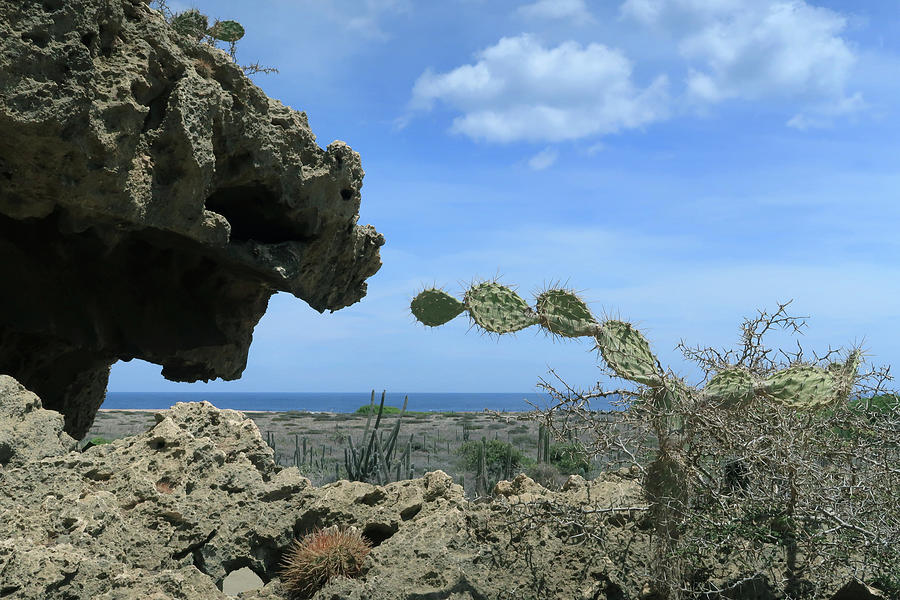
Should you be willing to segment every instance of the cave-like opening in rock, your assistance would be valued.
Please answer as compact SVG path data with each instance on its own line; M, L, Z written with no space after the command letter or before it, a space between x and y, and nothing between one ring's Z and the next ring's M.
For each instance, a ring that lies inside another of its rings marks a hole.
M318 211L314 208L309 208L296 214L295 218L286 218L284 207L279 205L279 197L261 183L220 188L208 197L205 204L206 209L219 214L226 218L231 226L231 240L236 241L245 241L252 240L264 243L274 243L305 240L316 233L318 228Z

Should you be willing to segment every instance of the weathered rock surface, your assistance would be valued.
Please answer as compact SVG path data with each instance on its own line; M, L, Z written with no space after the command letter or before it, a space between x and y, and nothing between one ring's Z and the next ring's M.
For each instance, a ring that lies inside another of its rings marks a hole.
M0 375L0 398L4 399L0 404L0 468L21 466L27 462L72 451L76 446L76 441L63 431L63 416L56 412L42 409L41 401L36 395L26 389L10 376Z
M375 545L359 578L330 580L313 596L314 600L483 600L488 598L605 600L654 597L646 579L651 558L645 501L633 471L610 472L590 482L572 475L560 492L548 491L524 475L496 484L492 498L472 502L464 498L462 488L441 471L384 486L342 481L316 488L294 468L279 468L254 422L237 411L220 410L207 403L180 403L156 414L156 424L145 433L73 452L74 441L62 432L62 415L42 409L38 398L6 376L0 380L0 444L18 444L0 465L0 598L15 600L133 600L226 600L227 581L249 568L259 579L255 589L244 581L232 589L242 600L288 600L289 593L280 582L280 563L293 541L318 527L355 526ZM752 586L741 579L713 582L731 599L775 598L765 580ZM854 580L838 592L834 599L885 597L878 591Z
M274 291L288 291L320 311L348 306L366 295L366 279L380 268L378 249L384 240L371 226L357 226L363 172L358 154L341 141L320 149L305 116L264 95L222 51L182 39L142 0L0 0L0 282L0 371L14 376L65 417L65 431L77 439L86 433L103 398L111 363L136 357L163 365L163 376L177 381L238 378L244 369L252 332Z
M589 544L574 543L546 522L518 531L515 523L524 513L516 509L547 501L577 507L589 502L639 504L641 491L634 480L613 476L590 482L574 477L563 492L549 492L524 476L500 485L495 500L473 504L464 499L462 488L441 471L381 487L344 480L315 489L295 468L279 468L253 421L232 410L219 410L207 403L181 403L156 415L157 424L146 433L77 452L55 442L63 437L61 418L49 429L28 416L41 411L39 401L11 384L0 397L4 424L47 438L42 451L0 468L0 597L20 599L225 599L221 586L228 573L248 566L266 585L239 595L246 600L287 599L278 577L282 556L293 540L318 526L355 525L375 545L362 578L333 580L315 595L315 599L476 599L500 597L501 591L519 590L521 597L612 598L619 585L606 579L604 558ZM535 597L536 580L547 593ZM21 412L24 397L31 412ZM533 550L526 562L525 546Z

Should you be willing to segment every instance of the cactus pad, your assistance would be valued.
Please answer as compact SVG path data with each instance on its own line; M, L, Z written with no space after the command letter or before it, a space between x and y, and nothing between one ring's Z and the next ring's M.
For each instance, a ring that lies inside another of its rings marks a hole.
M861 360L861 351L855 350L848 355L847 360L843 363L837 363L829 366L828 371L836 378L836 394L835 401L838 403L843 403L847 401L858 377L857 373Z
M657 360L650 350L649 344L642 334L629 323L620 321L610 320L603 323L595 336L598 348L607 365L620 377L638 383L651 386L660 386L661 379L658 372Z
M838 391L834 377L829 371L810 365L797 365L777 372L766 379L762 387L763 393L768 397L784 405L799 408L816 408L830 405L835 401Z
M226 42L233 43L239 40L244 36L245 32L244 28L237 21L230 20L216 22L207 32L212 38Z
M538 318L523 299L511 289L496 282L484 282L474 286L468 290L465 296L465 306L474 322L486 331L500 334L514 332L538 323Z
M585 302L580 299L574 292L561 289L551 289L544 292L537 297L536 308L541 325L552 333L566 337L579 337L593 334L597 324Z
M754 383L751 374L747 371L739 367L732 367L721 371L711 378L704 389L704 393L711 399L716 402L719 408L731 408L735 406L748 404L754 398Z
M465 310L465 305L454 297L442 290L432 288L421 292L411 302L410 309L417 320L427 326L435 327L447 323Z
M171 25L178 33L196 40L200 40L206 34L208 23L208 18L196 9L190 9L176 15L172 18Z

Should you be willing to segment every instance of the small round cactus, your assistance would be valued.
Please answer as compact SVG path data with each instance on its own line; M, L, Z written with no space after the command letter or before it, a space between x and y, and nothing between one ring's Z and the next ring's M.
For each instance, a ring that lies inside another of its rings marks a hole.
M355 527L342 528L332 526L324 529L317 529L300 540L295 541L293 546L283 559L282 582L293 598L300 599L310 598L328 581L334 577L354 577L360 573L366 556L371 550L371 546Z

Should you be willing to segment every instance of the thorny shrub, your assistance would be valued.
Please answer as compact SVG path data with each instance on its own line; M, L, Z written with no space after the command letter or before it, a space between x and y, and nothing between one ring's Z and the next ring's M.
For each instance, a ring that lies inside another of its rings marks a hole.
M610 558L609 572L615 581L640 586L643 580L647 598L717 597L755 589L786 598L825 598L854 576L891 594L900 586L900 443L900 406L884 387L891 379L889 367L875 368L864 363L848 402L818 410L800 410L757 399L741 409L723 410L709 401L698 387L686 386L681 401L665 409L647 401L649 390L642 386L606 390L599 382L591 391L574 390L553 372L555 384L542 379L539 385L555 399L550 408L537 408L528 418L542 420L558 440L579 440L585 452L610 470L635 467L645 481L667 479L681 491L666 498L665 526L625 527L637 545L651 539L648 561L626 561L630 544L600 535L582 537L602 555ZM758 317L743 321L741 347L731 350L678 346L686 358L697 363L705 373L704 382L727 366L742 366L762 378L791 365L812 364L827 367L845 352L831 349L824 355L808 358L799 344L796 352L775 351L764 346L763 335L778 327L799 334L806 322L787 313L788 301L771 314L761 311ZM672 423L667 442L673 466L670 473L648 473L659 452L659 438L651 423ZM597 510L566 511L568 526L590 530ZM602 411L591 408L591 400L612 404L615 411ZM542 510L548 516L561 513L563 507L544 504ZM626 507L621 513L633 514L636 507ZM602 509L615 514L615 506Z

